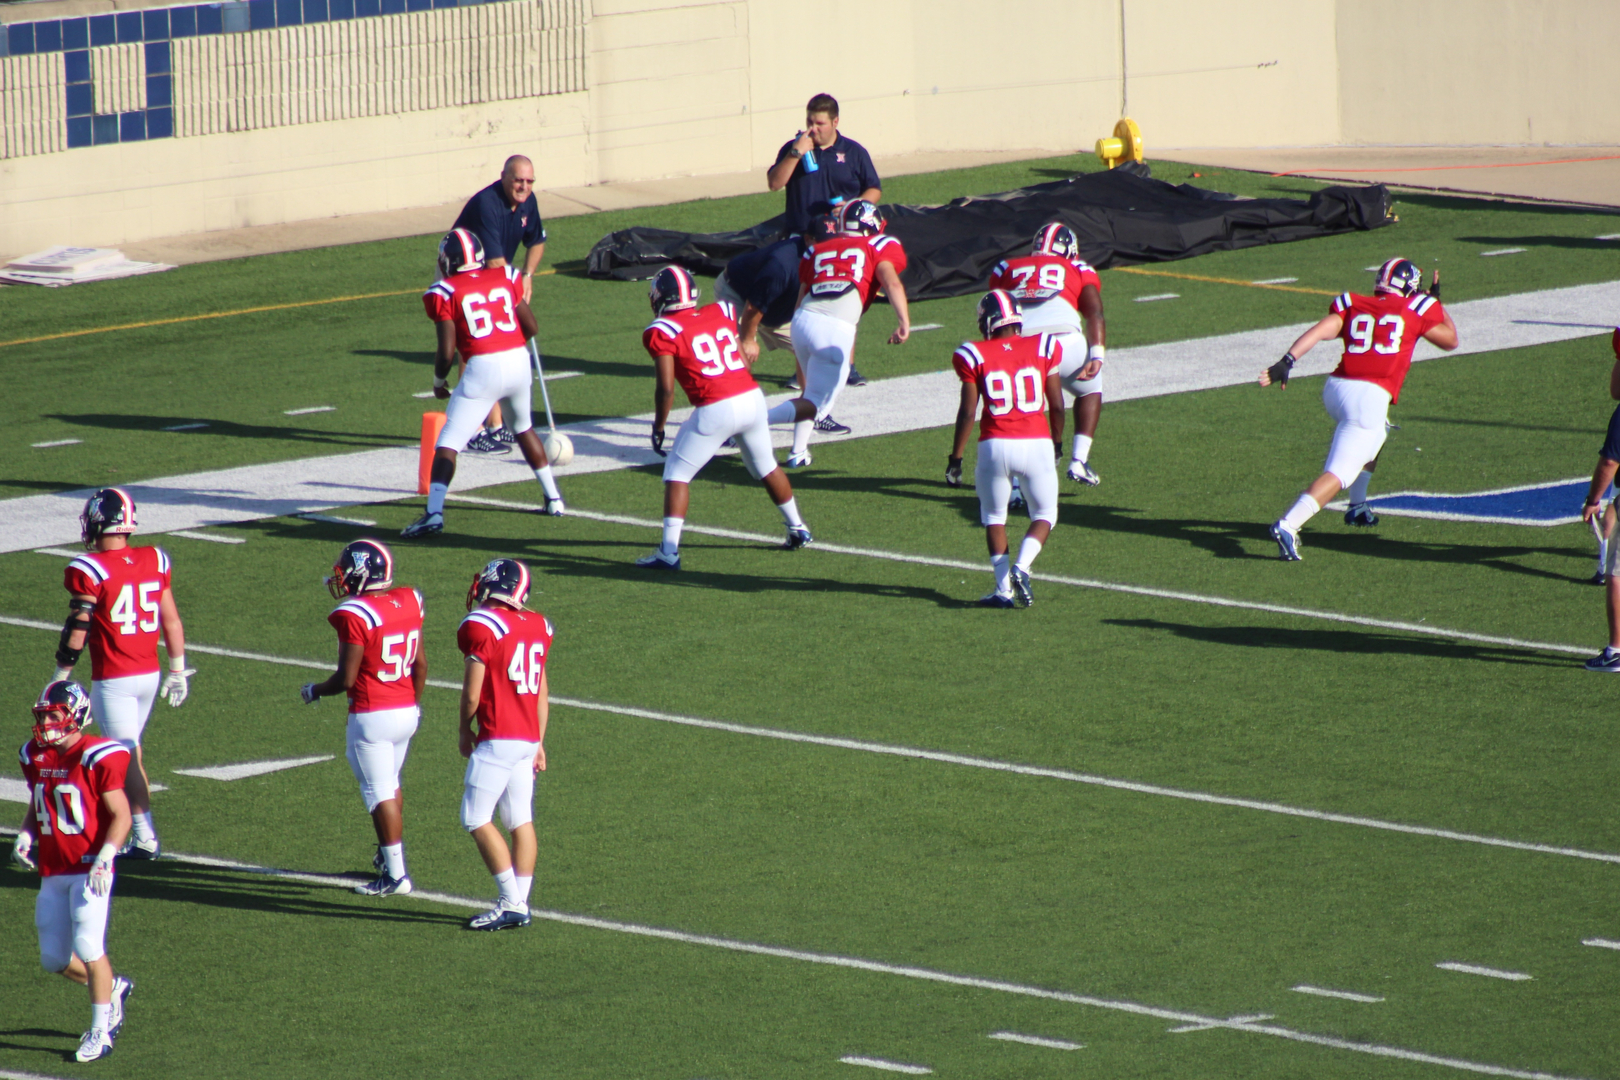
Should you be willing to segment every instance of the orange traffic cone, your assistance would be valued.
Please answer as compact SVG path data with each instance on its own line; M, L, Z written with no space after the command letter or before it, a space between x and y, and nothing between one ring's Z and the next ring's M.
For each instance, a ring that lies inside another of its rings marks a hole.
M422 421L419 463L419 479L418 494L427 494L429 490L432 463L434 458L436 442L447 420L447 413L434 411L423 414Z

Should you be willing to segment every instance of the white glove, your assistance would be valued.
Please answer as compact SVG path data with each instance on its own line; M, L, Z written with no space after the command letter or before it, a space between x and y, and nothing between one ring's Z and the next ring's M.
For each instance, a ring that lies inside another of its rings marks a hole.
M31 855L34 839L30 833L24 831L19 833L15 839L11 857L13 863L19 868L30 871L36 870L37 866Z
M303 702L307 705L312 705L318 703L319 697L316 692L318 684L314 683L303 684L300 691Z
M118 851L112 844L105 844L98 854L88 874L87 891L97 897L106 897L111 890L114 874L114 860Z
M52 680L54 682L67 680L71 677L73 669L71 668L57 667Z
M183 657L171 660L171 670L164 678L159 690L159 696L163 697L173 707L180 707L189 695L188 678L196 673L195 669L185 668Z

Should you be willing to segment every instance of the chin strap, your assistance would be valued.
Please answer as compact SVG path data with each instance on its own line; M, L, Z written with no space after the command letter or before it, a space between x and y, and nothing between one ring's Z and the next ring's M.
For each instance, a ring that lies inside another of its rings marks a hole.
M82 645L78 648L71 648L69 642L75 632L82 631L88 634L91 627L90 613L95 607L93 602L75 598L70 601L70 612L64 624L55 658L59 669L70 669L75 666L83 651Z

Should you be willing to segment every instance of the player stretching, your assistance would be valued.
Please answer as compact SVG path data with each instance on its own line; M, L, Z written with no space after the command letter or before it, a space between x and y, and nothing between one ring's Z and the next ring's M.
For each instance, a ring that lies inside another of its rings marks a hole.
M419 589L393 586L393 558L388 548L378 541L363 538L344 547L325 582L333 597L342 601L328 617L340 640L338 670L324 682L305 684L301 692L305 704L315 704L320 697L346 693L350 704L346 732L347 756L375 828L378 844L374 865L380 874L374 882L355 888L359 894L378 896L409 893L413 890L403 855L401 775L411 739L418 729L427 666L421 652L424 599Z
M406 539L436 534L443 529L443 506L461 453L496 403L502 403L505 420L546 497L542 512L558 517L566 511L540 439L533 431L530 413L532 371L526 342L537 332L537 323L527 303L521 299L521 272L514 267L485 268L482 242L471 231L457 228L443 238L437 257L441 279L424 293L424 306L437 331L434 395L448 400L446 421L437 441L425 514L401 532ZM458 350L467 366L453 393L445 387Z
M1074 435L1067 477L1095 487L1101 480L1088 463L1102 406L1101 371L1105 355L1106 331L1098 274L1079 257L1079 242L1072 230L1058 220L1044 225L1034 238L1032 254L1003 261L993 269L988 287L1007 290L1018 300L1023 314L1023 335L1050 333L1058 337L1064 349L1064 361L1059 373L1063 388L1073 396Z
M643 334L643 344L656 363L655 413L651 436L654 451L665 457L665 425L678 381L695 410L682 424L665 462L663 538L658 550L637 560L636 566L677 571L680 567L679 543L689 504L691 481L726 441L735 439L749 474L760 480L784 518L788 531L785 547L795 550L813 541L811 534L799 515L790 482L774 458L764 397L741 354L734 307L723 301L698 308L699 292L690 274L678 265L661 269L651 281L649 296L656 318Z
M157 859L162 849L152 821L149 787L140 740L157 695L162 697L178 708L188 697L188 677L196 673L185 666L183 626L172 595L170 557L159 547L132 547L127 538L137 530L135 505L128 493L116 487L96 491L87 501L80 520L82 541L90 553L73 558L63 575L71 609L56 654L56 681L68 679L87 642L91 651L93 715L104 735L123 744L135 757L127 778L127 797L133 816L133 832L122 856L137 859ZM160 632L169 658L169 673L160 680L157 647Z
M523 608L531 585L528 568L516 559L498 559L488 563L474 579L467 598L469 612L458 629L458 645L466 659L458 729L461 755L468 758L461 818L495 880L499 896L494 909L472 918L468 928L492 931L529 925L528 900L538 853L532 806L535 775L547 767L543 743L550 709L546 662L555 631L546 616ZM491 819L497 807L511 838L510 848Z
M1276 382L1286 388L1289 371L1315 344L1339 336L1346 344L1341 361L1324 386L1323 403L1336 425L1323 472L1269 530L1284 561L1300 560L1299 529L1343 489L1347 489L1350 504L1344 519L1350 524L1371 525L1378 519L1367 504L1367 487L1387 433L1388 408L1397 400L1420 337L1449 352L1458 346L1457 328L1439 301L1438 277L1430 293L1421 292L1421 271L1407 259L1396 257L1384 262L1377 274L1373 297L1344 292L1332 301L1330 314L1298 338L1283 358L1259 375L1260 387Z
M92 1009L91 1027L82 1037L74 1059L87 1063L110 1055L122 1027L125 1005L135 982L115 973L104 948L116 855L131 827L130 807L123 790L130 757L127 747L112 739L86 735L81 731L91 714L91 699L78 683L58 680L47 686L34 706L33 738L20 749L21 768L30 793L29 806L13 848L12 861L26 870L38 869L42 879L34 913L42 966L88 988Z
M961 345L953 355L953 366L963 382L952 451L947 463L946 482L953 487L961 485L962 460L981 396L986 407L981 417L975 481L996 587L978 602L985 607L1013 608L1015 595L1025 608L1033 604L1030 569L1056 522L1059 495L1053 448L1061 447L1064 413L1059 372L1064 350L1055 335L1021 336L1021 313L1018 303L1006 290L991 290L978 304L978 326L985 340ZM1011 566L1006 528L1008 504L1014 479L1021 479L1032 519L1016 561Z
M772 407L769 413L770 424L794 422L794 437L788 467L803 467L812 463L808 445L812 426L826 433L847 434L851 430L830 417L832 406L848 377L858 324L880 284L897 314L898 327L888 340L889 344L902 344L910 334L908 302L899 276L906 268L907 258L899 239L883 234L884 224L875 207L862 199L841 205L838 215L839 235L815 242L800 259L800 300L791 324L793 347L803 375L803 395Z

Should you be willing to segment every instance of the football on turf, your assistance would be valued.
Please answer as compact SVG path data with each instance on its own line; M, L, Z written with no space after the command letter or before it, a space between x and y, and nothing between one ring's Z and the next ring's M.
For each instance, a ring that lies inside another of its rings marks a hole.
M544 437L543 446L550 464L554 466L566 466L573 460L574 452L572 441L567 435L559 433L551 433Z

